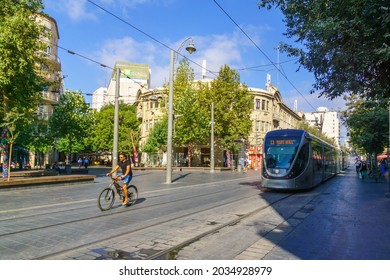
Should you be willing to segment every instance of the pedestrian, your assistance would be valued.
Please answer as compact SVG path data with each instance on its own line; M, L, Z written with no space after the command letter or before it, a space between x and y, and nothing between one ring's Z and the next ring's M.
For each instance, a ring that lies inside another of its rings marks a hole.
M356 172L359 176L360 178L360 172L361 164L362 162L358 159L360 158L356 158L355 163Z
M88 168L89 162L88 158L86 158L88 157L84 158L84 167L87 168Z
M59 172L60 170L60 169L59 165L57 161L55 161L52 166L52 170L53 169Z
M247 173L248 169L248 162L246 158L244 161L243 173Z
M368 177L367 176L368 169L367 165L365 161L362 161L361 164L360 169L361 179L363 180Z
M382 159L380 163L380 177L384 177L384 176L386 172L387 163L385 159Z
M133 173L132 175L131 161L127 159L126 155L124 153L120 153L119 157L119 161L117 165L111 171L106 174L106 176L109 176L120 168L121 168L122 172L122 175L120 175L120 179L124 181L124 183L122 187L123 189L124 198L122 206L126 206L128 203L128 192L127 187L132 179Z
M83 161L81 157L79 157L78 162L77 160L79 168L81 168L82 164L83 166Z

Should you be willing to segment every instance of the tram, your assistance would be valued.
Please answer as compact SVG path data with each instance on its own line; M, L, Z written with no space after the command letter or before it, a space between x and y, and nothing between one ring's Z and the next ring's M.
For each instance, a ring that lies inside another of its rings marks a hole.
M264 138L263 153L262 186L271 189L283 189L290 190L309 189L318 185L339 173L343 167L343 161L341 151L332 145L309 133L303 130L291 129L269 131Z

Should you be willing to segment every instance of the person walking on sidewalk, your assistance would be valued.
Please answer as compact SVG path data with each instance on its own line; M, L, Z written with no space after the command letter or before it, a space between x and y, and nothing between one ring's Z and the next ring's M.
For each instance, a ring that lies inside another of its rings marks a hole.
M368 169L367 165L365 161L362 161L361 164L360 169L361 179L363 180L368 177L367 176Z
M124 200L122 205L125 206L128 204L128 192L127 187L132 179L133 174L132 173L131 164L130 159L129 161L124 153L120 153L119 157L119 161L117 165L111 171L106 174L106 176L109 176L120 168L121 168L122 172L122 174L119 178L124 181L124 183L122 187L123 188Z
M356 158L355 160L355 164L356 172L359 176L360 178L360 170L362 162L358 159L360 158Z
M382 159L380 163L380 177L384 177L384 176L387 171L386 172L387 163L385 159Z

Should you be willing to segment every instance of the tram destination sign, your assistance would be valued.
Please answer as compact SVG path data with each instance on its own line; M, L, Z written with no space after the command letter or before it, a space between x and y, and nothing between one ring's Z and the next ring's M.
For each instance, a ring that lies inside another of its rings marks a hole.
M270 145L295 145L296 141L296 139L270 139Z

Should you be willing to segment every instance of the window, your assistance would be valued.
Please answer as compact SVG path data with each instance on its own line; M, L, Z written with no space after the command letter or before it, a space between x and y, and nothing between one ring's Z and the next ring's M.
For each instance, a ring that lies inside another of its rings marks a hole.
M264 132L265 130L265 122L263 122L265 121L261 122L261 131Z
M256 109L260 109L260 99L256 99Z
M257 119L255 122L255 130L256 132L259 131L259 122Z

